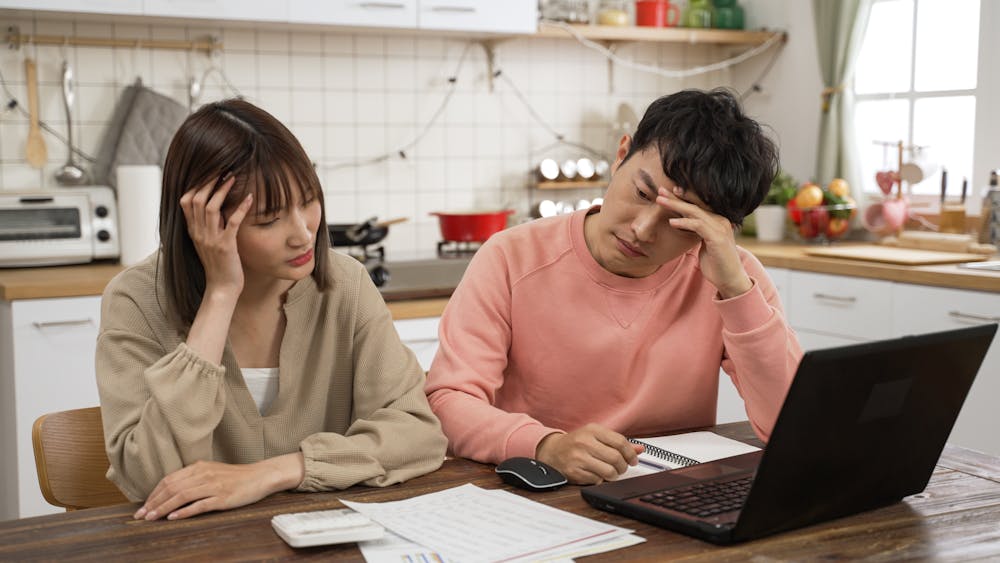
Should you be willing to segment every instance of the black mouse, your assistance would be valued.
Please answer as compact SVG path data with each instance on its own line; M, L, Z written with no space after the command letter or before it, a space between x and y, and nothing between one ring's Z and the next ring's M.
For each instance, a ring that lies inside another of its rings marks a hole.
M513 486L532 491L547 491L557 489L568 482L564 475L554 468L540 461L525 457L512 457L498 464L495 470L504 482Z

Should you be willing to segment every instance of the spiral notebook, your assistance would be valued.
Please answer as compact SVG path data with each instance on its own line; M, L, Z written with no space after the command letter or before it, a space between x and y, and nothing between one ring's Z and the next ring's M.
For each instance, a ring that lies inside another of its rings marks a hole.
M759 450L759 448L706 431L699 431L681 434L629 440L634 443L644 445L645 451L639 456L639 464L628 469L619 479L624 479L716 460Z

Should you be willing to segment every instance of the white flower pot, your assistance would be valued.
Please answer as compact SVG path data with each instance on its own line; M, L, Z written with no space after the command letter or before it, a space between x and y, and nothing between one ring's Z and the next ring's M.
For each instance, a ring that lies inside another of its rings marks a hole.
M757 233L757 239L761 241L772 242L780 241L784 238L786 210L783 206L777 205L762 205L755 209Z

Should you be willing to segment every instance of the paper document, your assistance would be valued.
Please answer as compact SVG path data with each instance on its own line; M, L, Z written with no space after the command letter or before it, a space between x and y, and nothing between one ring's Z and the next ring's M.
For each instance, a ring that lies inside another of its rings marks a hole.
M619 480L657 472L715 460L756 451L760 448L706 431L701 431L675 435L633 440L646 446L646 451L639 455L639 465L630 466L626 472L620 476Z
M630 534L632 530L609 525L535 502L502 490L488 491L470 484L399 501L380 503L363 503L341 500L344 504L376 521L389 530L448 560L471 562L533 560L557 548L578 547L584 542L617 539Z

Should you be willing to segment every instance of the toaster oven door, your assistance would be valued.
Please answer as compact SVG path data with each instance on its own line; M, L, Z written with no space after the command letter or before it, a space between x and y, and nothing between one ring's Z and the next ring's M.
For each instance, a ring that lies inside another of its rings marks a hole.
M87 195L82 194L42 195L12 195L0 197L0 267L29 266L81 263L93 260L92 229Z

